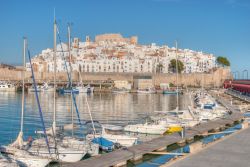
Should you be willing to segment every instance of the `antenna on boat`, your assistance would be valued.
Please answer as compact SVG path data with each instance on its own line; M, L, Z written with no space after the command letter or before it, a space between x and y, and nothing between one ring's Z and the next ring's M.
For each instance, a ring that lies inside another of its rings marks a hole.
M177 99L177 104L176 109L178 112L179 108L179 97L178 82L178 63L179 65L178 60L178 48L177 41L175 41L176 51L176 83L177 89L176 87L177 97L176 101Z

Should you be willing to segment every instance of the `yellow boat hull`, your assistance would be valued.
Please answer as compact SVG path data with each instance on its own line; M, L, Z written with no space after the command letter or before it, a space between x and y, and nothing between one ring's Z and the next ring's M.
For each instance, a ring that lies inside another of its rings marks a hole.
M177 132L181 132L182 131L182 127L180 126L170 126L168 130L165 132L169 134Z

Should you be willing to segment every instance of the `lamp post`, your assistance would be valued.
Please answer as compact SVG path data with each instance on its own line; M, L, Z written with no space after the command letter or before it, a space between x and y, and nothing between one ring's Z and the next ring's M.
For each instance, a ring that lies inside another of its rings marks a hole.
M236 75L235 74L237 73L233 72L232 71L233 79L234 80L236 80Z
M235 81L236 79L240 79L240 72L238 71L233 72L233 74L236 74L234 76ZM237 75L237 74L239 74ZM238 77L237 77L238 76Z
M245 71L247 75L246 80L248 80L248 69L247 71L246 69L242 71L242 79L246 79L244 77Z

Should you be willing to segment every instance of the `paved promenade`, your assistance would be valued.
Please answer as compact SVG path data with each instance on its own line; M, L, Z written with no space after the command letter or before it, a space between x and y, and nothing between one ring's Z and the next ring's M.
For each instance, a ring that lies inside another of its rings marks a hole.
M217 142L200 151L192 155L187 156L180 160L178 160L169 164L163 165L165 166L176 167L249 167L250 165L250 128L241 131Z

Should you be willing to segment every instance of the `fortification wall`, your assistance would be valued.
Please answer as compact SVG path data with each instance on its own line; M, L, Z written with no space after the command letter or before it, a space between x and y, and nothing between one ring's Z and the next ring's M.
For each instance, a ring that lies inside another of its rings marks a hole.
M81 77L83 81L91 81L96 82L94 81L115 80L126 80L132 83L134 82L134 76L149 76L152 78L154 86L158 86L162 83L171 83L176 84L176 74L163 74L141 73L139 74L135 73L81 73ZM187 74L179 74L179 85L188 86L196 86L196 87L200 86L204 80L204 86L206 87L221 86L225 79L231 78L231 73L229 68L220 68L212 73L207 73L203 74L199 73ZM15 81L20 81L22 77L22 71L11 70L3 68L0 71L0 80ZM35 77L38 82L49 81L53 81L53 73L43 72L35 72ZM63 72L59 72L57 75L57 81L67 81L67 74ZM73 72L73 81L79 81L80 77L77 72ZM25 79L31 82L31 72L25 72Z

